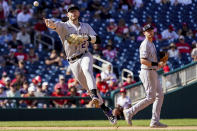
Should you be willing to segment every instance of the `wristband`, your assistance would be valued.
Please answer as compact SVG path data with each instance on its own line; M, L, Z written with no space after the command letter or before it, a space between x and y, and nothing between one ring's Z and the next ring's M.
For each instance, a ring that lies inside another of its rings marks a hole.
M151 62L151 65L154 66L158 66L158 63L156 62Z

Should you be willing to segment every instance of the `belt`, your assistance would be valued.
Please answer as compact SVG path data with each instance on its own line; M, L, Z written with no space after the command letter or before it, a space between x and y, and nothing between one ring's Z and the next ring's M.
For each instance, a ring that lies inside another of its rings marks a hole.
M142 68L140 69L149 70L157 70L155 69L150 69Z
M69 59L66 60L70 61L68 62L73 61L80 58L89 51L86 51L82 53Z

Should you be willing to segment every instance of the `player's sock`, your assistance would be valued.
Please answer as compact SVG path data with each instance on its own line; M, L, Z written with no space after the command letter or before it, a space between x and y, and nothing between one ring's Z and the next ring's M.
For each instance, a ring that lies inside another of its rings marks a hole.
M97 89L92 89L91 92L92 97L98 97L97 94Z
M105 106L104 102L100 107L101 107L102 110L108 112L110 110L109 107Z

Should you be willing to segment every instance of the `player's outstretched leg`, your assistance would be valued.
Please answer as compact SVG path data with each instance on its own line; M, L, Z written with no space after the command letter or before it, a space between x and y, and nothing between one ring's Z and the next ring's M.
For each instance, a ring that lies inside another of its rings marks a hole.
M115 125L117 123L117 119L112 113L112 109L108 107L104 104L102 99L99 93L97 93L97 89L92 89L91 92L91 96L93 103L94 105L95 103L95 107L100 107L103 111L105 115L106 115L109 120L111 124Z

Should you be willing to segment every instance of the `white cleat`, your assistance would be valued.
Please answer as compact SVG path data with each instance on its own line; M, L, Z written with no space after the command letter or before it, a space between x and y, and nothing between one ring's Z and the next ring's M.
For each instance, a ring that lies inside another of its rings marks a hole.
M132 116L131 112L130 114L129 111L130 110L126 109L124 110L123 111L124 117L126 122L127 122L128 125L132 126L132 120L131 122Z
M150 124L151 129L152 128L164 128L169 127L167 125L159 122L152 124Z

